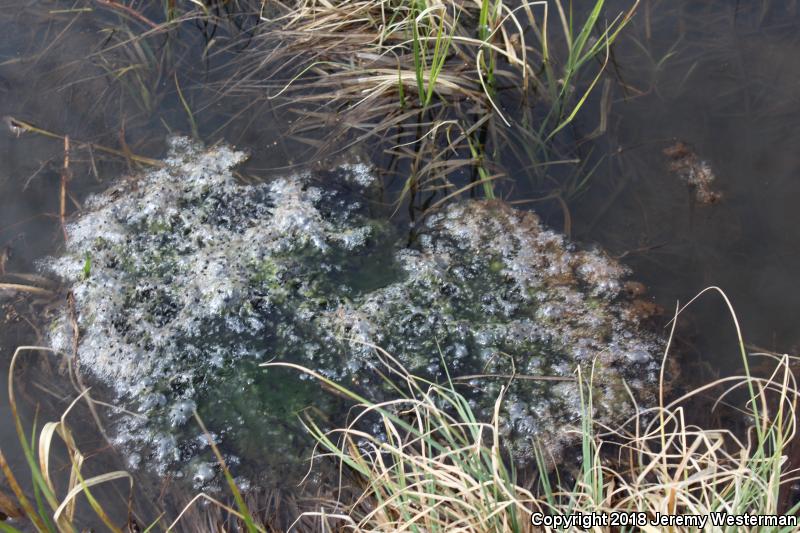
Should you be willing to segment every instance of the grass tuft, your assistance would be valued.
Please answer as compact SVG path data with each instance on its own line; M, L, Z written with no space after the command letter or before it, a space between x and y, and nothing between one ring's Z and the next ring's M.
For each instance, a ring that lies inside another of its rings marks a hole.
M662 531L653 521L658 514L709 516L713 513L798 516L800 504L786 503L783 493L798 479L798 472L787 467L786 455L796 432L798 389L792 366L799 359L787 355L747 354L739 337L745 374L717 380L665 404L662 378L660 405L643 409L619 427L607 427L592 418L591 376L577 375L582 384L582 417L575 433L581 457L576 469L554 464L546 449L537 448L538 475L533 483L523 483L514 469L514 460L506 454L500 429L502 394L497 398L492 420L478 421L467 400L452 383L434 383L407 373L388 353L376 348L376 355L403 395L385 402L371 402L308 369L285 363L271 363L266 366L287 366L308 374L358 403L356 415L348 426L328 431L309 418L304 421L318 443L314 460L333 459L362 481L362 497L331 509L305 514L322 521L334 515L359 531L534 531L529 519L531 512L553 515L632 512L634 522L620 528L597 528L602 531ZM748 422L745 432L694 425L687 421L687 410L695 409L709 391L721 391L713 409L722 401L732 404L735 393L745 391L739 410ZM773 370L761 378L750 373L748 358L767 357ZM380 431L363 431L363 420L378 420ZM769 531L797 531L794 525L777 525ZM695 531L694 527L676 526L671 531ZM710 527L714 532L733 529ZM761 527L735 529L761 531Z
M23 346L16 349L11 361L8 380L8 396L17 435L32 477L34 495L33 502L26 494L0 449L0 466L23 513L38 532L67 532L78 531L75 521L75 512L78 496L83 495L96 515L111 532L122 532L121 528L108 516L89 488L119 479L128 479L131 491L134 484L129 473L122 471L109 472L86 479L82 473L85 457L80 451L66 421L67 417L77 403L88 395L88 390L83 391L68 407L57 422L46 422L37 436L36 423L30 436L25 432L14 392L14 369L21 354L34 352L56 353L47 347ZM71 467L69 479L64 495L59 498L50 468L53 442L57 435L66 448ZM6 531L17 531L13 526L0 523L0 528Z
M278 106L293 109L298 116L291 133L295 139L316 148L316 154L366 143L374 146L387 157L404 184L398 201L409 197L459 196L478 186L486 197L495 197L500 176L507 179L506 161L516 168L536 170L528 177L543 184L547 167L567 158L560 151L572 143L557 139L576 118L601 78L614 41L636 11L638 1L611 20L605 20L605 1L596 0L587 7L564 6L563 0L508 2L500 0L447 1L343 0L332 2L312 0L284 5L283 11L263 20L271 31L253 46L237 80L219 89L225 95L268 93ZM279 79L283 72L293 73L286 82ZM315 138L321 130L330 133L322 139ZM274 39L279 38L282 45L276 49Z

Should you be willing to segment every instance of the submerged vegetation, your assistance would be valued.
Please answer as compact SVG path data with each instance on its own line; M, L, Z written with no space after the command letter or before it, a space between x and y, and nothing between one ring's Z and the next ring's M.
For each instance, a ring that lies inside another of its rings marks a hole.
M381 146L404 179L403 194L453 196L478 185L487 198L494 198L497 179L524 179L523 175L507 176L501 156L516 158L515 168L530 168L527 178L543 183L547 164L559 159L575 157L557 137L574 119L599 79L609 56L610 46L634 13L637 5L606 21L604 0L576 9L562 1L513 3L482 1L457 2L358 0L333 2L302 2L299 6L287 5L286 12L269 13L268 24L281 27L283 46L230 83L229 91L265 89L269 98L287 97L300 113L292 132L297 136L323 128L332 130L331 138L309 142L341 145L342 135L356 143L371 142ZM274 75L285 68L298 74L282 87ZM265 56L257 44L248 53L260 58ZM571 194L565 182L558 194Z
M501 198L517 188L566 208L566 201L584 190L597 159L589 156L590 147L578 146L603 132L608 110L604 103L595 126L579 125L579 112L602 84L613 43L637 10L638 1L632 0L622 12L611 12L603 0L580 6L564 0L506 2L489 0L451 1L338 0L334 2L275 2L173 3L136 7L117 2L88 3L85 9L58 14L63 17L103 16L108 21L100 33L106 37L87 58L68 67L85 69L85 80L70 83L83 88L105 79L107 86L95 104L96 110L122 109L122 142L151 127L170 133L181 130L209 142L253 137L281 152L282 166L314 162L354 147L370 155L389 179L390 202L409 202L414 213L468 194ZM179 74L176 66L190 58L197 65ZM276 136L270 123L288 124L284 135ZM145 149L158 149L142 140Z
M652 402L661 344L623 290L627 270L601 252L580 250L561 236L543 228L533 213L516 210L497 201L468 201L444 208L417 227L418 240L411 244L373 208L377 181L371 168L361 163L344 164L319 175L289 175L266 184L240 185L230 170L247 156L224 145L208 148L181 137L173 139L163 168L134 176L86 200L83 214L63 229L69 238L63 255L40 261L43 268L68 284L72 300L56 313L45 338L59 352L72 354L87 374L106 384L129 414L114 415L114 442L128 456L130 467L182 475L198 488L210 488L220 481L210 451L197 437L189 415L197 409L236 473L261 483L278 473L287 481L308 452L294 414L312 406L336 421L337 405L319 401L308 381L290 380L284 371L258 369L257 364L270 358L308 366L329 378L348 383L374 398L392 394L365 343L379 344L392 352L408 371L436 382L444 380L448 372L472 391L469 395L475 413L486 418L494 409L494 397L510 375L515 382L505 390L502 435L520 464L533 459L532 441L545 442L554 458L573 441L569 431L580 411L573 367L594 365L597 378L593 415L608 425L629 415L625 400L630 392L644 405ZM277 456L273 465L261 464L265 445Z

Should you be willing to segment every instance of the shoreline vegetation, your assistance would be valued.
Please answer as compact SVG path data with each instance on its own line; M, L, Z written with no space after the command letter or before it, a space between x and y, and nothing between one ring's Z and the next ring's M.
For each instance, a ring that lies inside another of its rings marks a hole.
M575 422L579 443L571 460L554 465L547 449L538 449L536 465L518 470L498 431L499 395L493 419L478 420L456 379L436 384L410 374L387 352L373 348L397 394L395 400L375 402L306 368L273 361L319 382L321 391L334 393L352 402L351 424L330 431L312 414L303 414L303 423L317 443L308 474L323 463L340 473L339 483L289 509L290 519L276 517L280 498L255 501L238 487L199 416L194 419L219 460L225 483L223 494L197 494L176 513L142 517L133 509L134 477L123 469L87 474L85 465L93 459L79 450L69 416L80 403L93 411L110 407L91 397L70 357L42 347L22 346L13 355L8 376L8 400L27 470L14 467L0 449L0 531L73 532L92 524L114 531L209 530L244 531L316 530L323 531L540 531L531 522L531 512L547 516L644 513L648 523L619 527L621 531L661 531L650 522L660 516L798 515L800 504L791 502L791 487L800 477L788 458L797 429L797 356L747 351L732 305L720 289L709 288L723 298L737 331L741 372L680 394L667 394L662 372L658 405L644 408L620 427L605 427L592 418L591 375L580 374L582 417ZM261 4L257 2L190 3L188 10L169 0L151 13L116 0L104 0L74 9L75 16L101 8L119 18L100 57L125 92L145 110L155 109L153 88L168 78L194 137L202 136L203 105L188 100L177 75L165 76L170 59L152 54L147 41L167 37L182 24L233 25L253 41L233 68L239 74L212 88L221 98L254 94L254 101L298 110L290 135L317 155L367 143L385 156L386 168L402 177L394 203L420 206L420 213L465 196L504 197L514 188L499 154L501 145L545 200L562 206L565 232L569 234L569 200L584 191L592 172L574 150L574 126L581 109L602 84L614 41L640 7L636 0L620 13L608 15L603 0L577 11L570 2L395 2L371 0ZM72 402L58 420L24 420L15 391L15 371L22 360L36 355L58 362L76 384ZM110 484L127 496L123 515L104 507ZM135 167L154 160L136 155L126 145L107 153ZM354 423L365 417L378 419L384 439L363 431ZM240 41L217 44L212 34L207 43L207 54L226 53ZM31 284L0 285L0 290L38 294L43 289ZM557 181L547 172L558 164L567 167ZM607 112L604 106L597 130L583 138L602 133ZM23 121L25 131L55 135ZM55 470L68 471L66 486L56 480ZM672 531L693 531L692 525L673 524ZM715 531L743 530L734 524L717 526ZM252 29L260 24L273 30L270 36ZM312 136L321 128L331 134L321 140ZM719 410L731 413L725 421L714 419ZM675 356L667 349L661 369ZM92 143L72 147L92 153ZM790 524L771 531L796 531ZM684 307L674 313L673 331ZM118 62L127 53L132 64ZM65 179L59 194L67 197ZM698 411L711 413L696 421ZM277 80L275 72L292 74Z
M103 43L88 56L87 81L72 82L78 87L98 76L110 81L98 104L99 109L125 108L125 132L155 129L183 130L208 143L261 133L251 117L267 117L287 126L285 134L269 143L283 150L285 170L355 150L369 152L387 178L387 200L399 209L407 204L414 219L454 199L469 197L503 198L525 189L525 202L549 203L563 210L565 226L569 226L568 202L584 192L600 160L586 143L605 133L608 123L612 45L637 12L640 0L630 0L619 12L599 0L582 7L564 0L496 2L362 0L263 3L258 1L165 3L138 9L115 1L87 2L85 7L54 14L72 22L92 16L105 25ZM119 149L82 141L72 148L89 154L93 166L98 156L124 160L130 168L152 164L154 160L137 153L137 143L146 151L160 149L144 139L129 147L124 136ZM44 128L41 117L6 117L6 123L16 134L31 133L63 139L65 135ZM177 65L188 58L210 68L202 78L178 72ZM602 102L589 120L579 120L583 108L599 97ZM157 113L158 105L167 105L169 122ZM219 105L231 108L227 118L214 112ZM231 126L239 121L244 125L241 131Z
M323 390L348 398L354 405L349 425L330 431L323 429L314 415L303 414L304 425L318 443L309 466L309 476L323 463L334 464L340 473L340 485L328 487L329 494L306 503L290 524L269 523L271 511L250 503L238 488L213 440L209 440L224 473L227 496L198 493L178 514L157 516L151 524L139 523L132 509L127 518L108 514L101 503L102 485L122 479L130 492L136 490L131 475L122 470L86 477L82 472L86 458L78 449L67 418L76 404L88 397L88 389L78 395L60 419L26 429L19 415L14 390L14 367L25 354L52 352L42 347L21 347L15 352L7 386L16 429L33 481L33 493L27 493L0 450L0 464L12 494L0 493L0 511L14 522L0 521L0 531L17 532L16 524L27 524L42 532L78 531L89 518L76 512L79 500L89 503L83 508L112 531L198 530L184 521L196 505L206 504L227 516L213 527L234 531L318 530L323 531L535 531L532 514L543 524L568 523L577 531L589 516L631 520L620 524L620 531L662 531L659 520L672 521L672 531L695 531L693 517L704 517L715 531L761 530L762 516L782 516L769 531L793 531L800 505L788 499L788 489L800 478L799 471L787 464L786 453L796 435L798 388L794 372L799 358L785 354L747 353L731 303L720 289L713 287L701 293L717 293L727 305L738 333L742 373L712 382L670 400L664 392L665 383L661 382L659 405L641 409L620 427L606 427L592 419L591 375L576 374L582 384L582 416L575 430L580 435L575 457L554 467L546 449L538 449L535 469L518 472L498 430L502 394L497 398L494 418L478 420L456 382L434 383L409 374L391 355L375 346L376 357L399 393L396 399L375 403L309 369L288 363L272 362L263 366L291 368L320 382ZM714 411L727 408L739 413L747 425L736 430L690 422L692 409L710 407ZM67 488L57 492L52 478L53 446L59 440L65 443L71 471ZM358 428L359 419L377 416L385 439ZM199 428L209 438L203 422L194 414ZM672 356L668 345L663 364ZM676 312L673 328L685 306ZM750 368L764 362L757 374Z

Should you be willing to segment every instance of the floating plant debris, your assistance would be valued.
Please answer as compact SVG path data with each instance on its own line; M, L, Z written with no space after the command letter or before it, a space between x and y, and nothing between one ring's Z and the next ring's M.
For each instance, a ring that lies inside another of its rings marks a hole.
M66 253L43 261L42 268L63 278L73 290L80 333L78 356L82 369L115 392L119 404L142 415L114 414L116 439L132 466L148 466L209 487L219 480L213 457L191 415L197 409L235 472L253 478L246 465L257 461L260 475L284 478L308 456L311 447L296 419L309 406L334 420L343 413L338 399L320 390L316 382L285 370L259 367L262 362L279 359L307 366L377 401L392 394L377 371L380 365L370 344L383 347L412 372L442 382L449 375L463 384L477 412L489 418L500 390L515 376L505 394L502 432L522 462L531 459L534 440L544 441L554 456L570 441L582 409L574 371L578 364L593 375L595 417L610 422L632 414L623 380L646 403L658 374L661 340L641 326L622 285L627 270L601 252L583 251L540 225L536 216L496 201L455 203L427 219L414 246L406 246L407 237L370 207L376 179L368 166L354 161L321 175L294 175L257 185L237 184L230 170L247 156L223 145L206 149L183 138L174 138L164 167L122 181L86 202L85 211L69 225ZM73 342L66 309L50 330L52 347L69 353Z
M679 176L694 192L696 201L700 204L705 205L715 204L722 199L722 194L711 187L716 178L709 163L698 156L690 145L682 141L678 141L663 150L664 155L669 158L669 170Z

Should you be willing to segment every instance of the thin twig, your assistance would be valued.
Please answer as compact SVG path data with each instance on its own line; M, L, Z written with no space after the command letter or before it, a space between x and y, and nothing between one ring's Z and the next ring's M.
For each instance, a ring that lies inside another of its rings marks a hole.
M70 144L69 137L67 134L64 138L64 161L60 178L59 214L61 227L65 243L68 241L68 237L66 227L66 209L67 183L71 180L70 159Z
M40 294L51 295L54 293L52 291L38 287L27 285L18 284L10 283L0 283L0 290L14 291L21 292L26 292L36 294Z
M123 151L97 144L84 141L75 141L71 141L92 151L92 149L119 157L126 158L141 164L157 167L164 167L165 163L161 161L154 159L127 153ZM45 130L34 125L20 120L10 116L6 116L4 120L9 128L18 135L22 132L28 132L37 134L56 139L63 140L65 136Z

